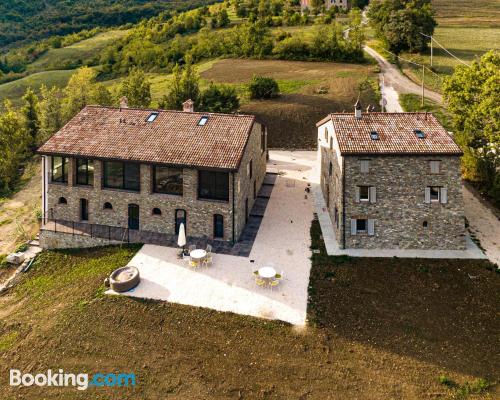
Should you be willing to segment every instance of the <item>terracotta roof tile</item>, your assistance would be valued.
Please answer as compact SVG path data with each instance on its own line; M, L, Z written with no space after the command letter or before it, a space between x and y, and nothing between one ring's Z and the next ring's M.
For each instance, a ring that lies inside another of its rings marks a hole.
M134 161L226 169L233 170L237 169L245 148L255 117L248 115L222 114L124 108L120 109L111 107L87 106L38 149L38 153L91 157L109 159L120 159ZM202 116L208 116L208 122L204 126L197 125ZM153 111L159 115L152 123L146 121Z
M317 124L321 125L329 120L333 122L336 137L342 154L405 154L452 154L461 155L462 151L453 139L432 114L428 113L385 113L363 113L361 119L356 119L353 113L334 113ZM419 139L414 130L420 130L425 133L425 138ZM377 132L379 140L372 140L370 136L371 131Z

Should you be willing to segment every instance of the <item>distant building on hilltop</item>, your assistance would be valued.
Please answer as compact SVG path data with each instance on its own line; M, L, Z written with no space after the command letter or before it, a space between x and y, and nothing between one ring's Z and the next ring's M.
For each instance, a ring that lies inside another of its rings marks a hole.
M326 9L330 9L332 7L336 6L340 8L347 9L351 8L350 7L350 0L325 0L325 5ZM311 4L313 0L301 0L301 9L306 9L306 8L310 9L312 8Z

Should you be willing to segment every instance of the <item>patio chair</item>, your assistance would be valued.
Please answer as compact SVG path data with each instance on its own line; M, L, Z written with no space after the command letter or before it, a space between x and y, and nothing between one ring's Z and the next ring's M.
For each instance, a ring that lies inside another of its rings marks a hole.
M276 287L280 284L280 280L278 279L276 279L272 281L269 284L269 285L271 289L271 290L275 287Z
M256 280L255 278L255 283L260 287L264 287L268 284L267 283L265 280L258 278Z
M260 276L259 275L258 270L254 270L256 271L253 271L253 275L256 277Z
M192 267L196 268L200 266L200 261L197 259L190 258L189 261L189 266Z
M190 253L194 250L196 250L196 245L192 244L194 245L189 245L188 248L189 253Z
M212 252L212 246L209 244L207 244L206 249L207 254L211 254Z
M203 260L203 265L205 266L209 266L213 265L213 262L212 253L207 252L207 254Z
M284 273L282 270L280 274L277 273L275 276L275 279L278 280L279 280L283 279L283 273Z

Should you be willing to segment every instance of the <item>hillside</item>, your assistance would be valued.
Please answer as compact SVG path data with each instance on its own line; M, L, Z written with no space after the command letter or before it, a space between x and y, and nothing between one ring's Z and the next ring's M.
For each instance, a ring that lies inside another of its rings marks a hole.
M134 23L143 18L148 18L166 10L188 8L204 4L203 0L185 0L179 1L159 0L155 1L139 0L1 0L0 5L0 50L4 47L40 39L53 35L62 35L96 27L118 26L128 23Z

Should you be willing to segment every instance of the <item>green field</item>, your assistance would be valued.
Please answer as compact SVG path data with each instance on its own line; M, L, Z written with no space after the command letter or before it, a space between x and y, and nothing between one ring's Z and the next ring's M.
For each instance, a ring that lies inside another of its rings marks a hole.
M111 30L106 32L100 33L91 38L83 40L67 47L55 49L52 48L33 63L29 65L28 70L30 73L57 69L71 69L99 58L101 51L109 44L127 35L128 30Z
M44 84L49 87L53 86L64 87L75 70L54 70L52 71L47 71L35 73L24 78L0 85L0 102L3 103L3 100L8 99L17 105L21 102L21 98L28 87L30 87L35 90L39 90L42 84Z
M439 26L435 29L435 39L443 46L459 58L468 63L479 57L489 49L500 49L500 2L496 0L478 0L474 1L456 0L432 0ZM455 67L462 64L434 43L434 49L432 69L437 75L428 72L425 77L426 85L433 90L441 91L441 85L444 78L452 73ZM402 69L408 76L417 82L421 82L421 69L406 63L402 62ZM430 67L430 49L425 55L402 54L403 57Z

